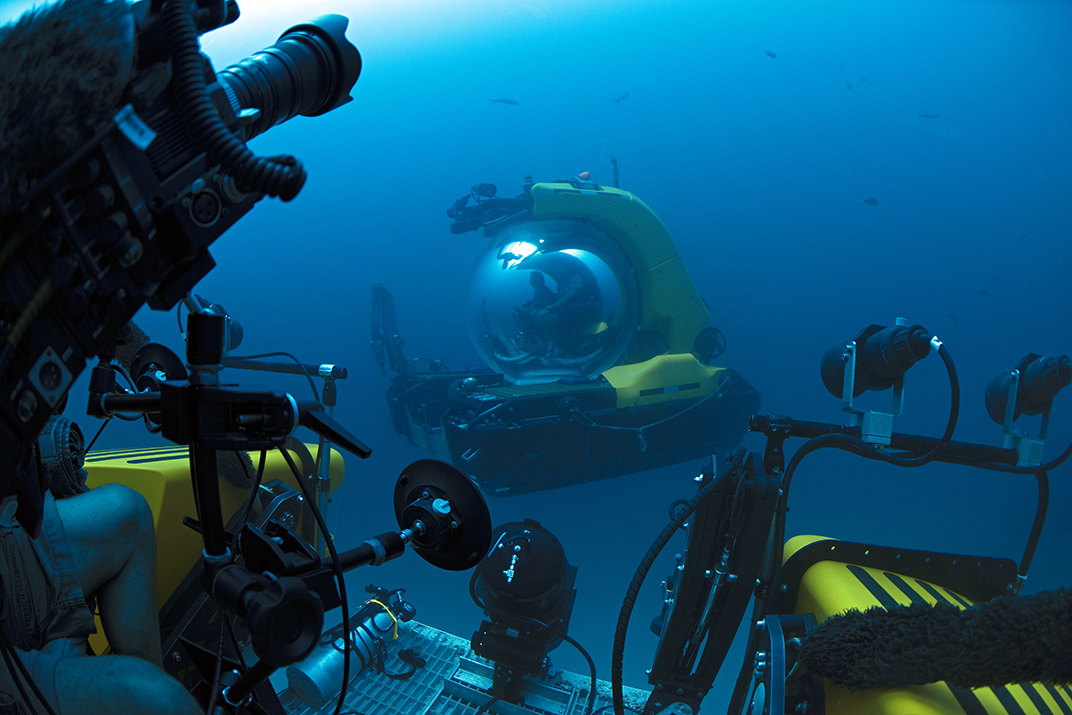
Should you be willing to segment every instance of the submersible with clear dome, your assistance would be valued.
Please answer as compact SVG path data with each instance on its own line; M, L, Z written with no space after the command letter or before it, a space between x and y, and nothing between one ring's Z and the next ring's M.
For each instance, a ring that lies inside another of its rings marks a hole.
M635 337L639 305L639 293L633 269L617 243L600 230L575 220L542 220L513 224L497 234L477 259L468 281L466 312L471 340L485 363L516 384L528 384L571 377L593 377L612 367L631 347Z
M607 478L727 452L737 447L759 405L759 393L733 370L713 364L725 345L669 231L648 205L628 191L598 185L579 176L569 180L523 184L521 196L499 199L490 184L477 184L447 210L453 235L479 231L483 239L469 276L462 312L472 342L484 365L453 371L432 360L429 372L418 372L402 353L391 297L381 285L373 289L373 345L382 366L398 373L386 395L396 432L456 467L492 496L526 493Z

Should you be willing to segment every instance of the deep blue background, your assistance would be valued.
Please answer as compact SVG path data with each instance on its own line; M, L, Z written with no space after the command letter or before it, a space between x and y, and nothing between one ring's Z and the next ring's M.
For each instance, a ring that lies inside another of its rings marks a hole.
M597 182L610 184L610 155L618 157L622 186L647 201L669 228L730 346L722 359L760 389L765 411L837 423L845 418L818 379L818 359L827 347L866 326L903 316L940 335L957 361L964 398L956 439L1000 444L1001 432L985 415L981 395L988 377L1028 353L1070 353L1072 133L1068 47L1072 5L1061 2L573 2L566 0L376 3L340 2L280 3L245 0L241 20L202 39L218 69L270 43L288 26L325 12L345 13L365 64L351 104L322 117L294 119L253 141L259 154L294 153L311 172L302 194L289 205L267 199L212 247L219 265L195 291L226 306L245 325L244 353L289 349L306 362L336 362L349 368L336 416L375 449L370 461L347 460L347 480L328 519L342 548L393 527L390 492L402 466L425 455L392 433L383 396L388 385L368 351L370 286L380 281L394 293L408 353L461 366L475 359L460 312L465 276L484 239L449 234L444 209L475 182L495 182L504 196L516 194L525 173L544 181L589 170ZM886 467L838 453L806 459L794 482L788 530L891 545L1020 558L1035 507L1035 480L938 465L912 471ZM697 463L597 483L489 503L495 523L533 517L556 533L579 572L571 633L592 652L602 678L608 678L613 628L624 592L641 556L666 521L669 501L692 496ZM355 571L347 580L357 595L367 582L406 589L422 621L468 638L481 616L466 594L467 574L440 572L409 554L385 567ZM1054 472L1050 514L1025 592L1072 586L1072 489L1068 466ZM940 435L950 403L942 362L932 356L909 373L900 431ZM627 684L643 687L655 644L646 624L658 611L658 584L671 566L657 563L635 613L625 658ZM1072 438L1068 394L1057 398L1047 456L1057 455ZM154 338L182 352L173 316L142 311L137 320ZM158 438L113 424L98 443L105 447L154 444ZM732 655L705 708L717 712L739 664ZM552 654L557 664L584 673L583 661L566 646ZM304 381L279 379L273 385L306 395ZM516 99L518 107L488 103L501 96ZM878 207L859 205L860 196L879 198Z

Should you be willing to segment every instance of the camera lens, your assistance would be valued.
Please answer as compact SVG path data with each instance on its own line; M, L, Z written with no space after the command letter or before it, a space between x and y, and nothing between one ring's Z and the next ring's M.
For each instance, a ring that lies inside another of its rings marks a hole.
M295 26L283 33L274 45L220 71L217 75L218 82L232 91L241 109L260 109L260 116L246 128L246 140L298 115L318 116L352 100L349 93L360 74L362 66L360 53L344 36L349 19L340 15L325 15L310 22Z

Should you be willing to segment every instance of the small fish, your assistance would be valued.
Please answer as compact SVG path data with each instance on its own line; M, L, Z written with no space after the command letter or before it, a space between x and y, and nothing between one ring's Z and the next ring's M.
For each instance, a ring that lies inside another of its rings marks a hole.
M986 297L990 297L992 295L989 290L984 289L979 292L978 295Z
M843 62L839 60L839 76L843 76Z
M879 205L879 201L874 197L866 198L860 195L861 201L859 205L867 204L872 207Z
M1057 266L1063 269L1068 270L1068 269L1070 265L1068 261L1067 261L1061 260L1063 261L1058 262Z
M506 105L516 106L520 103L512 99L506 98L500 98L498 99L489 99L492 105L496 103L502 103Z
M867 77L865 76L861 76L860 81L862 83L868 82L867 81Z
M936 112L927 111L918 114L917 119L925 118L932 119L940 118L940 114Z
M995 285L1000 282L1002 277L1000 275L992 277L991 285Z
M1023 233L1019 235L1018 239L1018 243L1023 243L1028 235L1025 233Z
M959 323L959 319L955 313L950 312L948 314L951 320L955 323Z
M853 86L851 82L852 81L846 81L846 83L845 84L848 90L853 91Z
M768 56L772 58L777 58L777 54L773 51L766 49L764 49L764 53Z
M622 92L619 97L610 101L617 103L620 107L620 102L630 96L630 92Z

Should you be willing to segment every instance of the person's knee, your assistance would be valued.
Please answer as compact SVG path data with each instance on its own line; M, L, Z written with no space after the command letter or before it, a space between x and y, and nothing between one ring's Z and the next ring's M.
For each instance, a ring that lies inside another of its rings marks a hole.
M125 694L130 712L157 715L201 715L201 711L192 697L179 682L145 661L135 658L128 663L133 667L120 679L125 688Z
M126 486L117 484L107 484L94 489L93 492L104 491L101 496L110 518L114 520L113 527L120 533L133 539L152 539L154 535L154 523L152 511L142 494Z
M158 668L138 658L119 656L100 656L63 659L57 669L57 689L62 711L74 713L127 713L143 715L201 715L201 710L191 695L174 679Z

